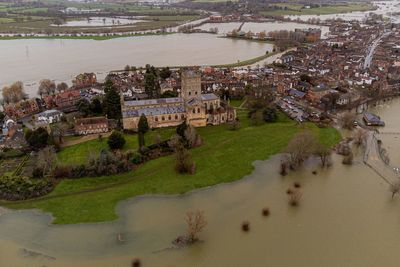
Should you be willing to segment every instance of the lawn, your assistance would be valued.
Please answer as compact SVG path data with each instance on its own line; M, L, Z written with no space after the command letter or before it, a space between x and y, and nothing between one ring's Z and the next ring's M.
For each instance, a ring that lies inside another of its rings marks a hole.
M331 146L339 141L340 135L335 129L331 128L320 129L310 123L299 125L281 114L277 123L252 126L248 121L246 111L242 110L237 112L241 120L242 127L236 131L230 131L228 125L214 126L198 128L199 134L203 137L204 143L201 147L195 148L191 152L198 171L193 175L177 175L173 168L174 160L173 156L164 157L148 162L136 170L123 174L106 177L77 179L73 180L63 180L52 193L44 198L17 203L1 202L1 204L11 208L22 209L36 208L52 213L55 218L54 223L59 224L69 224L107 221L116 219L115 206L119 201L137 196L149 194L181 194L195 189L222 183L235 181L252 172L253 168L252 162L256 160L265 160L270 156L280 152L285 147L292 136L303 129L309 129L316 133L325 144Z
M85 164L89 155L92 153L98 154L102 149L108 149L107 138L103 138L100 140L96 139L94 140L88 141L75 145L63 148L58 154L58 161L63 164L71 164L75 165L80 164ZM153 144L155 140L157 135L159 134L162 140L165 140L172 136L174 129L168 128L170 129L161 129L157 131L150 131L145 137L146 144L149 145ZM126 134L124 135L126 142L123 148L124 151L131 150L137 150L138 146L138 138L136 134Z

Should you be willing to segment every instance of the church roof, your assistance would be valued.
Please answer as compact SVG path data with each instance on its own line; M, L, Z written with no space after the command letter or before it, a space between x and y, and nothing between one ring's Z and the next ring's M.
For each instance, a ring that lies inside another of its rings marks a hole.
M146 116L151 116L169 114L181 113L185 113L186 112L185 108L183 104L182 104L178 106L158 107L152 108L143 108L141 109L124 111L123 113L123 117L125 118L134 117L139 117L143 114Z
M172 98L165 98L153 99L139 100L125 101L124 105L127 106L135 106L154 105L165 104L172 103L176 103L183 102L183 99L179 97L174 97Z

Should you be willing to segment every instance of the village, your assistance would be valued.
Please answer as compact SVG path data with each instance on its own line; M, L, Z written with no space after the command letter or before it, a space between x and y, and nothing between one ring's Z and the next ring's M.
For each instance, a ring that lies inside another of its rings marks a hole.
M75 77L71 86L46 79L40 81L37 97L27 98L22 83L17 82L3 89L2 133L0 137L2 175L17 176L29 176L74 177L107 175L108 171L90 170L88 165L83 166L91 152L90 142L99 142L94 145L98 152L105 151L106 139L111 148L130 148L137 148L135 135L139 137L139 154L135 152L115 154L120 160L111 174L122 172L135 168L145 161L172 153L170 139L171 130L188 127L193 136L192 145L196 146L202 143L193 128L226 126L233 130L240 128L241 124L259 125L265 123L272 123L284 114L297 124L311 122L322 128L335 126L342 113L352 110L361 115L353 119L354 125L383 126L384 122L378 117L366 111L369 105L378 100L393 97L399 94L400 70L400 28L397 24L369 22L365 25L355 22L337 21L330 26L330 34L322 39L320 29L295 30L291 35L287 32L275 32L272 39L277 47L279 43L291 43L290 47L284 50L272 62L262 61L242 67L216 66L157 67L149 65L144 67L126 66L122 71L111 71L103 81L99 81L95 73L83 73ZM63 160L82 165L63 166L59 165L37 169L36 162L43 155L45 147L53 147L48 152L48 158L75 150L80 151L84 147L84 152L75 152ZM52 186L46 185L39 195L47 193ZM149 141L144 135L148 130L153 140ZM187 172L195 172L191 164ZM94 163L105 157L101 154ZM248 37L259 38L259 33ZM18 173L6 171L16 169Z

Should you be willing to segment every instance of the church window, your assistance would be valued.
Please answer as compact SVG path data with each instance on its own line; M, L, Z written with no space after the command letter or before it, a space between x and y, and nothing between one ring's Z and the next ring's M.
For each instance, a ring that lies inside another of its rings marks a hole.
M163 115L162 117L162 121L165 121L165 117Z
M199 109L198 107L197 112L200 113L200 108Z
M168 118L168 120L171 120L171 115L169 115Z
M197 112L196 111L194 107L192 111L193 114Z

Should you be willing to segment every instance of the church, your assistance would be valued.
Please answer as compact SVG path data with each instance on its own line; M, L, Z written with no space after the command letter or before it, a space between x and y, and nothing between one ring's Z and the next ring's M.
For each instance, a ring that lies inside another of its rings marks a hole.
M189 124L195 127L200 127L208 125L217 125L236 120L236 111L226 103L220 100L218 96L213 93L202 94L201 89L201 74L198 70L192 69L184 69L181 74L181 86L180 97L127 101L121 100L121 105L123 121L123 128L127 130L137 130L140 117L143 113L146 117L150 128L171 127L176 126L185 121Z

